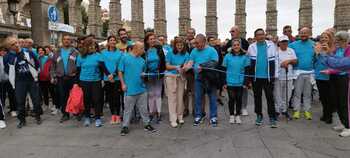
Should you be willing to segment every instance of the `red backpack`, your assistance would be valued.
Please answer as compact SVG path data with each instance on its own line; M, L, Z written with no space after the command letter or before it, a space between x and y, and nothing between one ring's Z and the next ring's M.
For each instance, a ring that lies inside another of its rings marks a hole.
M83 99L84 99L83 95L83 91L82 91L81 87L79 87L76 83L71 90L70 93L67 103L67 105L65 111L72 114L79 114L83 112L84 110L84 103Z

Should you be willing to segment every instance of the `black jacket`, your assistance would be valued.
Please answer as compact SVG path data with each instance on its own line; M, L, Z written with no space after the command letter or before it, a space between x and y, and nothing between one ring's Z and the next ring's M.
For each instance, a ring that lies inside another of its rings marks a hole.
M244 51L247 51L249 47L249 42L245 39L243 38L239 39L241 40L241 46ZM228 41L228 43L224 46L222 50L227 53L229 48L232 47L232 40L234 39L232 39Z
M219 65L217 61L211 61L204 63L200 64L201 68L202 66L202 70L199 74L198 78L202 83L205 90L209 89L210 88L214 88L218 89L222 87L225 84L226 74L225 72L221 72L225 69L223 67ZM220 71L216 71L218 70L222 70ZM213 70L214 69L215 69L217 70Z
M158 73L164 73L166 69L166 64L165 55L163 49L164 48L160 45L156 45L155 48L157 49L157 53L160 60L160 62L158 66ZM142 55L142 58L145 59L146 63L147 66L146 53ZM146 73L150 72L148 71L150 70L146 69ZM162 77L165 75L160 75L157 77ZM146 49L145 51L147 51Z

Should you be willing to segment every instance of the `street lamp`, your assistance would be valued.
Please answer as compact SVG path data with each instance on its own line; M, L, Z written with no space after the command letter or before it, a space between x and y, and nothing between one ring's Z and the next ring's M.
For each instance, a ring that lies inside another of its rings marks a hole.
M21 0L8 0L8 9L11 14L12 12L12 14L14 18L14 25L15 25L17 24L17 20L16 15L18 13L18 9L17 6L20 1Z

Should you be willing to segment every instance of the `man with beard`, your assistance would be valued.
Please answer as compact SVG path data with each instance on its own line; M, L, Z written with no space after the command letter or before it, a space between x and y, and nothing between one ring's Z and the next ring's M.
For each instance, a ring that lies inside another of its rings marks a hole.
M118 42L116 47L122 52L127 52L127 50L128 46L132 45L133 41L129 39L128 34L125 28L122 28L118 30L119 42Z

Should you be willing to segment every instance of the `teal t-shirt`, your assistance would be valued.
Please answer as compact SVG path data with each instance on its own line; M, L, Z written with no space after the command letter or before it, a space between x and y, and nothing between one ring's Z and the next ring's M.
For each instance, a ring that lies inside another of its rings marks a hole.
M80 75L79 79L82 81L100 81L101 79L101 72L99 67L99 63L103 61L100 53L94 53L92 54L87 55L84 57L80 56L80 54L77 58L77 62L76 65L81 68Z
M173 66L180 66L188 62L189 58L189 54L187 52L184 54L179 53L175 54L174 55L173 51L171 51L167 53L166 58L166 63ZM172 70L168 71L169 73L174 74L178 74L177 70Z
M146 87L143 80L141 75L144 71L146 65L145 64L145 60L141 57L137 57L129 53L126 53L122 58L118 67L118 71L122 72L123 74L123 79L127 87L127 89L125 93L126 96L131 96L140 94L145 92L146 91Z
M217 51L212 47L208 46L202 50L198 50L197 48L193 49L190 55L190 61L193 61L194 65L195 75L196 77L198 74L198 70L197 72L198 67L200 64L208 62L214 60L214 61L218 61L218 56Z
M329 68L321 61L319 56L314 59L316 59L314 64L315 70L315 79L318 80L329 80L329 75L327 75L323 73L320 72L323 70L325 70Z
M296 66L295 67L297 70L312 71L313 69L314 48L314 44L316 44L311 40L304 41L300 40L290 44L289 47L293 49L295 51L297 58L298 61Z
M104 49L101 54L101 55L106 67L110 74L114 74L115 76L114 80L119 80L118 76L116 72L117 69L121 59L123 55L123 53L116 49L115 51L109 51L108 49ZM105 74L104 76L104 80L108 80L107 76Z
M257 43L257 52L256 69L256 74L255 72L256 78L268 78L268 65L267 50L267 46L266 42L261 42L263 43Z
M222 66L225 67L226 67L226 82L228 86L234 86L236 87L243 86L245 74L245 67L246 67L250 65L250 59L245 55L238 55L230 53L229 53L224 57Z
M148 68L149 72L153 72L154 73L158 72L158 68L160 61L160 59L157 53L157 49L155 48L149 48L151 49L147 50L146 54L146 58L147 70Z
M174 50L172 48L170 45L166 44L167 45L163 45L163 50L165 55L166 55Z
M40 65L41 69L43 69L45 64L48 60L48 56L46 55L42 56L39 57Z
M64 67L64 71L66 75L68 72L68 64L69 56L71 52L71 48L67 49L63 48L61 48L61 56L63 63Z

